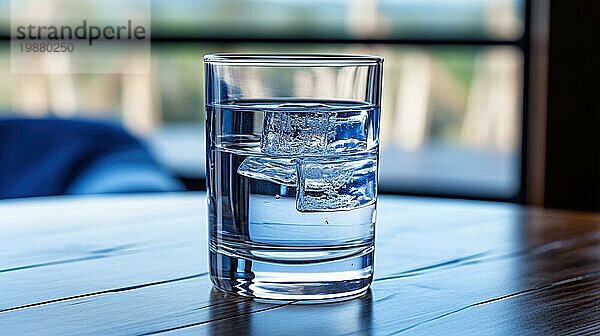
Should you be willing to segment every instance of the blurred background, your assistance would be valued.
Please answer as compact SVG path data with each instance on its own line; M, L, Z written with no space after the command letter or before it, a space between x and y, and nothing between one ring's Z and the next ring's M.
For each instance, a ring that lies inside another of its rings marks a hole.
M35 74L19 75L10 73L9 0L0 0L0 85L0 116L44 117L105 119L117 122L146 143L155 157L190 190L204 189L204 85L202 55L215 52L319 53L362 53L385 56L381 149L380 190L390 193L513 201L545 205L546 122L545 102L547 62L548 2L519 0L190 0L152 1L152 57L150 74L75 74L65 75ZM85 15L108 21L111 13L97 11ZM600 201L591 199L591 208L600 207ZM593 188L600 189L600 182L592 177Z

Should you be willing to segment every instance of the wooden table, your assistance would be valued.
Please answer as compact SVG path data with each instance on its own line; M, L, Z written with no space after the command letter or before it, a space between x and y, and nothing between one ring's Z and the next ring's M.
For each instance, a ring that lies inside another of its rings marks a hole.
M267 303L224 294L213 289L207 276L205 194L164 194L135 196L59 197L0 202L0 334L13 335L149 335L158 334L223 335L286 335L507 334L600 334L600 215L526 208L510 204L384 196L380 198L377 232L375 280L370 291L362 297L342 302L314 305L287 302Z

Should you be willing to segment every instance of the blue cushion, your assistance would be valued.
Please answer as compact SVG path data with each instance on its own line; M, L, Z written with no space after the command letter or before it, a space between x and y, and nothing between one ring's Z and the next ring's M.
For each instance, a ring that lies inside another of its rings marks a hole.
M142 142L132 136L119 126L107 122L57 119L0 119L0 198L9 198L71 194L133 192L175 191L184 189L181 184L156 162Z

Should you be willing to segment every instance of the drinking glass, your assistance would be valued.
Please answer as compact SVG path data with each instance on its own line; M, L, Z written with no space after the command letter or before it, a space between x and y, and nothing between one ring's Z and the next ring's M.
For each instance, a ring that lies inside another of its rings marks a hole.
M206 142L210 277L215 286L224 291L252 297L289 300L312 299L320 300L357 295L367 290L372 280L374 255L374 234L376 218L377 185L382 67L382 57L359 55L237 54L212 54L204 57L206 81Z

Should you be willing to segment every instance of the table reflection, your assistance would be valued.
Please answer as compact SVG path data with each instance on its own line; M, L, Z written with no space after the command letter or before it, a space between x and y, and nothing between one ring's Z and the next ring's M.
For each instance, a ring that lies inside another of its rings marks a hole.
M210 319L216 321L210 324L210 335L225 335L229 334L244 335L302 334L315 335L338 335L345 334L372 335L372 297L370 289L361 297L339 302L314 304L282 303L262 303L232 295L225 294L213 288L210 295ZM233 316L229 318L221 319L226 316Z

